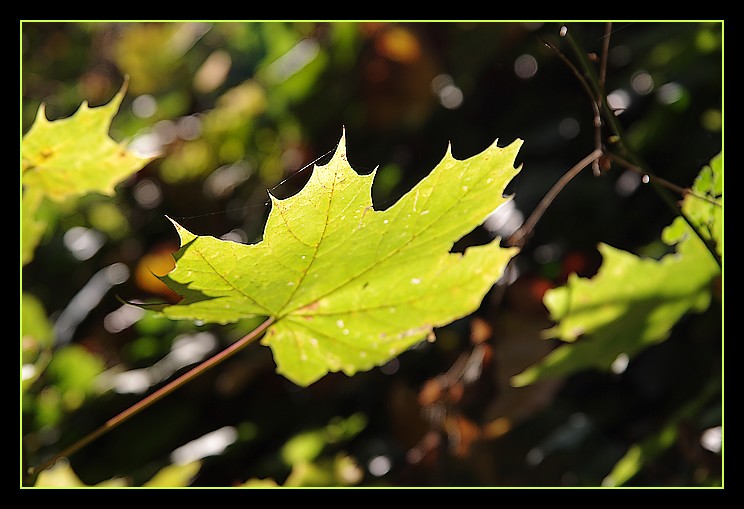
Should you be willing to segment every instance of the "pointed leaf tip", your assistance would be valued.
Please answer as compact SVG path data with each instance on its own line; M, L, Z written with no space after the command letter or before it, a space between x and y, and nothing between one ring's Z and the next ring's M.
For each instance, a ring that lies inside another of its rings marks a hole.
M332 157L332 159L340 158L345 159L346 157L346 137L345 126L342 130L342 134L340 139L337 145L336 151Z
M23 185L25 189L36 188L48 198L57 202L91 193L114 195L114 188L125 179L144 167L152 158L141 158L126 148L126 144L117 142L109 136L110 127L126 92L126 82L108 104L91 108L87 100L83 101L78 109L69 117L51 121L47 119L46 106L41 103L34 123L22 138L22 155L25 167L34 166L34 172L24 172Z
M183 246L188 243L195 239L197 236L191 232L181 225L171 217L166 215L165 217L172 223L176 230L179 236L180 241L180 245Z

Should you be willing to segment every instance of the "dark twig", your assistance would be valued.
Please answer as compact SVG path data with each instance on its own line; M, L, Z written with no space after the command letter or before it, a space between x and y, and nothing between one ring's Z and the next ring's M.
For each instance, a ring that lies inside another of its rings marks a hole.
M681 210L676 202L669 194L666 188L659 183L658 179L649 167L627 142L623 129L609 105L600 85L599 78L587 59L586 54L571 35L569 30L563 26L560 33L569 43L584 72L584 76L590 88L601 100L601 108L608 126L614 131L619 147L627 154L632 165L642 169L649 178L649 182L663 202L677 215L682 216L695 233L706 246L717 263L722 267L722 261L714 248L685 213Z
M611 153L607 153L606 156L614 161L644 177L644 183L651 183L652 180L660 185L680 194L682 197L689 195L719 207L723 206L720 202L707 196L696 193L689 188L684 188L658 176L652 176L647 173L641 168L621 157Z
M593 113L594 139L595 150L603 151L602 132L601 99L594 94L586 79L571 61L554 45L547 41L540 39L545 45L555 52L558 57L563 61L572 72L577 79L588 96ZM599 161L599 157L592 162L593 174L598 177L601 173Z
M612 22L607 22L605 26L605 33L603 38L602 51L600 59L600 67L599 80L600 96L596 97L597 111L595 115L595 148L603 147L602 141L601 122L601 115L597 112L601 111L603 99L606 95L605 83L609 49L609 44L612 26ZM602 166L599 159L593 163L593 169L595 176L599 176L602 170ZM601 127L596 127L598 123ZM598 116L599 121L596 120Z
M605 33L603 37L602 46L602 51L600 61L599 84L601 91L604 96L605 90L605 84L607 64L608 58L610 37L612 28L612 22L607 22L605 26Z
M543 198L532 213L519 229L505 241L508 246L513 246L522 247L545 211L565 186L588 165L597 160L603 155L602 149L597 149L585 157L575 165L560 178Z
M592 108L596 115L599 115L599 111L597 105L597 99L589 84L580 71L565 55L558 47L545 39L539 38L539 40L549 48L556 53L556 54L572 72L579 82L589 98Z

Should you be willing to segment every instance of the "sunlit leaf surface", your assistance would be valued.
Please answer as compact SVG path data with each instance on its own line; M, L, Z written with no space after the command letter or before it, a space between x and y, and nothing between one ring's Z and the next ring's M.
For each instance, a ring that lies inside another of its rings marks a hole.
M45 197L54 202L60 202L90 193L97 193L112 196L116 185L145 166L153 158L141 158L127 148L126 143L116 143L108 134L112 120L118 111L126 91L126 83L108 104L91 109L85 101L74 114L67 118L51 121L46 118L44 104L39 109L34 123L22 139L22 183L23 187L22 206L22 264L28 263L33 259L34 251L48 225L36 215Z
M193 234L176 223L181 242L174 271L162 279L185 298L178 304L163 308L170 318L226 323L254 316L273 317L275 321L261 341L272 348L278 371L300 385L309 385L330 371L342 371L348 375L380 365L433 334L433 329L473 312L517 250L500 247L498 238L486 245L471 247L463 253L450 253L454 243L483 222L491 212L506 201L502 191L518 171L513 165L521 140L501 149L495 143L480 154L464 160L456 160L449 151L431 173L388 210L375 210L370 196L374 174L358 175L346 161L345 142L343 137L330 163L316 167L307 185L298 194L283 200L271 197L272 207L261 243L246 245Z
M112 119L116 114L127 90L125 85L108 104L91 109L85 101L72 117L51 121L46 118L44 107L40 107L34 123L22 140L23 182L24 187L41 190L45 196L55 201L60 201L72 196L79 196L92 192L113 195L115 185L143 167L150 159L139 157L127 149L126 143L116 143L108 134Z

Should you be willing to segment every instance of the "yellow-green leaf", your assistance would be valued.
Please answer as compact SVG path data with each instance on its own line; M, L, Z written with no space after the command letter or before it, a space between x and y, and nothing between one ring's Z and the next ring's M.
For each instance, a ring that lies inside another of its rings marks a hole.
M705 244L681 216L662 231L662 240L677 250L657 260L638 256L603 244L598 247L604 262L593 278L581 278L572 273L566 285L547 291L543 300L556 325L545 334L568 343L558 347L539 363L530 367L512 380L514 385L523 386L545 377L562 376L590 368L609 370L618 359L628 360L646 347L666 339L675 323L688 312L705 310L709 306L711 281L722 271ZM715 157L710 166L704 167L692 188L698 196L688 195L683 202L682 209L708 241L715 242L720 252L722 235L722 206L702 199L701 195L722 204L722 166L720 157Z
M116 143L108 134L111 123L118 110L126 91L126 83L108 104L91 109L85 101L71 117L52 121L46 118L44 104L39 108L35 121L22 140L22 179L24 188L40 190L45 197L57 202L94 192L113 196L115 186L147 164L152 158L142 158L127 149L126 143Z
M142 158L127 149L126 143L118 143L109 137L108 132L125 94L127 86L127 81L108 104L91 109L85 101L74 114L67 118L51 121L46 118L44 104L40 106L34 123L23 137L21 146L22 158L22 264L27 264L33 259L34 251L47 227L47 222L39 217L38 213L43 201L61 202L90 193L113 195L115 186L145 166L153 158Z
M183 464L173 464L165 466L160 470L149 480L143 485L147 487L179 487L188 486L199 471L202 464L199 460Z
M473 312L518 249L500 247L498 238L486 245L470 247L463 253L450 253L454 243L482 223L489 214L509 199L502 195L505 187L518 171L513 164L522 140L500 149L495 143L482 153L464 160L456 160L449 151L431 173L388 210L375 210L370 196L374 174L358 175L347 162L343 137L330 163L316 167L304 189L284 201L271 196L272 207L261 242L247 245L196 235L174 222L181 240L174 271L162 279L185 298L178 304L162 309L171 318L226 323L258 315L275 319L261 342L271 347L279 371L297 384L309 385L330 371L342 371L348 375L380 365L433 334L433 329Z

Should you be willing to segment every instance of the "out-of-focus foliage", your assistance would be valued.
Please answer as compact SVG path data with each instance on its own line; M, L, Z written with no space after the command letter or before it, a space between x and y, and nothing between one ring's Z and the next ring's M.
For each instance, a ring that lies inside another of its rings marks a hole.
M723 156L720 154L713 158L709 165L704 167L691 187L692 193L686 196L681 207L682 211L690 218L691 222L702 235L705 241L711 243L720 257L723 253ZM676 234L670 231L670 237Z
M291 487L312 486L347 486L356 485L362 480L364 473L354 458L340 450L334 454L333 449L353 438L365 428L368 419L362 414L354 414L345 419L335 418L324 427L305 431L289 439L281 448L279 454L282 461L292 469L282 485ZM244 487L265 487L278 485L275 480L252 478L244 483Z
M176 465L169 465L159 470L151 479L143 484L147 487L175 487L188 486L198 472L201 466L201 462L197 461L189 463Z
M85 102L70 118L51 121L45 117L44 106L40 107L35 122L23 138L21 148L23 160L23 183L24 187L40 189L45 196L57 202L97 191L110 196L114 194L114 186L146 165L149 160L143 159L128 151L125 145L114 142L107 134L112 120L122 102L126 89L126 84L107 105L91 109Z
M46 119L67 119L86 101L93 110L112 101L128 74L129 83L107 135L143 158L159 157L116 186L116 195L91 194L56 204L27 188L22 196L21 239L28 262L22 267L22 442L24 467L35 465L82 437L183 370L239 339L258 324L248 319L228 326L172 321L120 301L174 302L176 297L158 282L179 242L166 215L198 234L247 243L260 241L269 209L267 189L280 200L296 194L309 178L308 163L325 163L345 126L351 166L364 174L378 167L371 197L376 209L385 210L430 172L450 143L458 160L480 153L498 137L502 145L524 138L517 163L525 166L505 190L515 198L454 246L455 252L511 234L555 181L594 147L591 108L572 72L539 39L548 39L570 56L555 23L220 22L117 22L75 23L23 22L22 27L22 133L28 133L43 102ZM709 486L721 485L721 377L722 293L716 286L706 312L684 316L665 341L640 352L622 373L583 372L512 388L509 379L540 360L552 344L539 336L551 324L541 299L547 288L564 285L571 272L590 278L599 264L598 243L660 259L669 246L653 242L673 219L670 210L634 173L616 165L599 179L583 172L559 194L506 274L473 315L437 330L435 343L425 342L380 367L348 377L332 373L303 390L276 374L269 349L250 347L68 458L79 483L86 486L122 479L127 486L143 486L167 466L201 462L201 468L175 482L197 486L281 485L442 486L589 486L624 482L628 485ZM658 176L684 187L722 147L722 22L625 23L612 24L605 88L627 139ZM568 30L586 50L600 56L605 23L571 23ZM327 429L336 416L365 415L365 425L337 443ZM310 435L315 458L282 459L285 446Z
M612 369L614 363L619 362L626 366L632 356L653 344L667 339L674 325L688 312L703 312L710 304L713 278L721 276L721 269L703 241L713 240L719 255L722 235L721 155L701 171L692 187L693 193L686 196L681 208L691 220L691 225L682 217L676 218L673 223L662 231L662 240L676 251L663 256L660 260L639 257L603 244L599 246L603 261L598 273L590 279L571 275L566 285L545 292L544 302L557 326L545 332L550 337L556 337L568 343L556 349L539 364L530 368L515 378L515 385L528 384L543 377L569 374L586 368ZM704 240L699 237L696 231L702 232Z
M169 465L161 469L149 480L143 485L146 487L157 488L168 487L183 487L189 485L201 466L200 461L181 465ZM60 461L52 467L40 473L36 480L35 487L48 488L78 488L87 486L75 473L68 463L64 461ZM126 478L112 478L98 483L94 487L125 487L129 485Z
M668 421L658 430L646 437L641 443L633 444L602 481L602 486L619 486L627 484L648 464L650 464L677 442L686 439L685 426L699 416L703 405L721 389L714 380L709 386L704 387L684 406L670 417ZM718 426L715 415L703 415L704 425L710 426L703 432L701 439L707 450L716 453L721 453L722 427ZM713 478L702 483L712 486L717 485L717 480Z
M140 157L129 151L124 143L117 143L107 136L111 122L123 99L126 89L126 83L108 105L90 109L85 101L72 117L51 121L46 118L43 104L39 109L34 123L23 137L21 146L22 160L23 208L22 218L24 230L22 249L24 264L33 258L33 251L47 225L38 216L38 211L44 197L56 203L90 193L114 194L114 186L146 165L150 159Z

